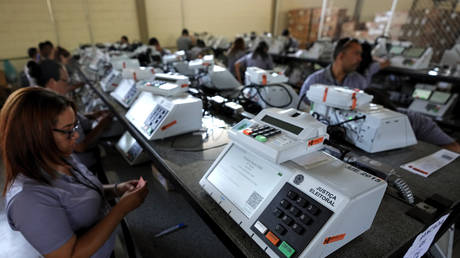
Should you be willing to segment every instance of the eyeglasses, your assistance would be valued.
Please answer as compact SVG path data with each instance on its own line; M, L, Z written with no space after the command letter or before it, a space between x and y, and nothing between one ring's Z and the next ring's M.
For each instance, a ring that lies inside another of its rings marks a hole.
M78 130L80 126L79 121L77 121L74 126L71 130L65 130L54 128L53 127L53 131L65 134L67 134L67 139L71 139L76 131Z

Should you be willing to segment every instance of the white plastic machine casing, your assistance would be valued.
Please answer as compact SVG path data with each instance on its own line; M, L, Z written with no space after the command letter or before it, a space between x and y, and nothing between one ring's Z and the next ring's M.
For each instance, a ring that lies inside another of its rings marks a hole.
M155 95L149 92L142 92L126 114L126 118L131 123L149 140L162 139L168 137L186 133L201 129L202 107L202 103L200 99L188 95L173 97L167 97Z
M414 57L408 56L404 53L408 53L408 51L410 51L416 48L409 48L405 49L402 55L397 55L390 58L391 66L395 67L418 70L419 69L424 69L428 68L433 54L433 50L431 47L424 49L422 54L418 57Z
M374 96L367 94L363 91L358 89L353 89L342 87L336 86L332 86L320 84L313 84L307 92L307 96L310 101L317 103L321 102L329 106L341 109L350 110L358 106L371 102Z
M166 96L176 96L185 93L188 89L190 85L190 81L188 77L180 74L171 74L157 73L152 80L147 80L137 83L138 90L151 92L155 94Z
M417 84L413 96L414 100L410 105L408 109L416 112L425 114L438 119L441 119L450 113L454 107L457 102L458 97L458 93L452 93L440 91L437 91L437 86L433 85L425 84ZM417 96L419 95L417 91L421 91L429 94L426 96Z
M163 56L162 59L163 63L166 64L172 63L185 60L186 59L186 55L185 51L178 51L173 54Z
M330 56L333 50L333 45L331 42L327 41L318 41L314 43L312 47L311 47L307 50L302 49L297 51L294 55L295 57L302 58L318 59L322 58L327 59L325 58L330 58Z
M123 78L129 79L133 79L137 81L140 80L149 80L153 79L156 73L162 73L161 69L150 67L140 67L138 68L128 68L122 69L122 74Z
M214 56L212 55L206 55L202 58L193 60L188 62L188 65L189 69L194 70L207 68L212 69L212 67L214 64Z
M121 153L123 158L127 161L129 165L134 165L142 163L148 160L148 155L144 152L142 148L136 140L132 136L127 130L121 137L118 141L116 145L117 150Z
M103 78L100 82L100 85L103 91L105 92L109 92L114 90L119 84L122 79L122 75L120 71L115 69L111 69L111 70L107 76Z
M223 67L218 65L214 65L212 69L209 73L211 87L214 88L224 90L237 88L242 85L240 83L227 69Z
M249 149L238 142L230 142L200 181L200 185L251 238L271 257L286 257L278 249L285 243L289 245L293 255L300 257L325 257L363 233L370 228L386 189L387 183L383 180L366 173L322 152L316 152L310 163L302 166L290 160L279 165L270 160L266 160L261 154L263 148ZM307 226L300 223L299 218L293 215L286 209L280 208L280 199L288 200L292 205L300 209L295 202L284 195L285 188L298 193L311 204L320 210L319 214L313 215L301 209L302 214L307 214L313 218L313 223ZM307 229L300 237L294 233L292 228L281 221L273 223L267 223L266 216L274 218L273 211L275 207L283 211L285 215L296 219L295 224L299 224ZM286 228L289 236L281 235L277 232L274 225L279 223ZM270 232L274 233L280 240L277 245L272 244L266 237ZM296 247L293 243L298 238L306 237L306 233L310 238ZM331 214L322 223L318 222L321 214ZM312 231L313 226L317 227Z
M307 97L313 102L310 112L317 113L322 116L332 125L336 124L358 117L364 116L366 118L346 123L342 125L346 130L346 140L363 150L372 153L410 146L416 144L417 142L409 120L406 115L396 112L368 102L368 100L373 98L361 91L348 90L348 96L342 87L318 85L312 85L307 92ZM325 88L326 86L328 89L326 98L324 98ZM335 98L329 97L334 95L334 91L341 93L337 94ZM353 105L354 101L360 104ZM338 106L342 106L342 108L335 108ZM338 98L343 94L342 99Z
M113 69L120 70L128 68L138 69L140 66L138 59L120 58L112 58L110 62L112 65Z
M139 94L139 91L136 86L136 81L133 79L122 79L120 83L115 89L115 90L110 93L111 96L120 103L123 107L128 108L129 108Z
M246 84L266 85L269 84L284 83L288 81L288 79L285 75L281 73L277 73L272 71L268 71L257 67L248 67L245 72Z
M259 156L278 164L288 160L292 160L318 150L322 148L322 144L328 137L327 132L327 126L319 122L308 113L298 111L294 109L285 109L270 108L260 111L259 114L251 120L243 119L228 132L229 138L233 141L246 148L258 153ZM248 134L254 132L255 126L265 126L279 130L277 134L270 137L264 142L255 137Z
M277 38L273 40L269 47L268 53L273 54L281 54L285 49L288 43L289 40L290 39L284 36L278 36Z
M299 101L299 96L291 86L284 83L288 82L288 78L284 74L265 70L255 67L249 67L246 72L246 84L253 84L265 86L271 86L269 87L261 87L258 92L255 88L245 90L245 95L251 96L253 101L257 102L263 109L270 107L296 108L297 104Z

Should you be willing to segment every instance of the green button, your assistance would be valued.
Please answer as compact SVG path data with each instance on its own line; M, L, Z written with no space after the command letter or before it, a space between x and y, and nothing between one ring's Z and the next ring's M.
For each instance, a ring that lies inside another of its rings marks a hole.
M267 138L266 137L262 135L259 135L255 137L256 140L260 142L266 142L267 140Z
M289 258L290 257L295 253L295 250L288 244L284 241L283 241L281 245L278 247L281 252L287 257Z

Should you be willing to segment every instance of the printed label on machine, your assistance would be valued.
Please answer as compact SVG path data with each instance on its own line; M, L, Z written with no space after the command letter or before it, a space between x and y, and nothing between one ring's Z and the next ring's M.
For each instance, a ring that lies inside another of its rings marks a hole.
M225 158L214 169L207 179L247 217L251 217L255 211L267 196L279 182L282 177L282 172L278 169L270 165L270 163L237 146L233 145L228 151Z
M310 184L309 182L306 182L306 185L310 185L308 187L308 192L310 196L331 209L331 210L335 210L336 207L341 203L343 199L342 196L336 193L331 188L326 186L319 183L314 183Z

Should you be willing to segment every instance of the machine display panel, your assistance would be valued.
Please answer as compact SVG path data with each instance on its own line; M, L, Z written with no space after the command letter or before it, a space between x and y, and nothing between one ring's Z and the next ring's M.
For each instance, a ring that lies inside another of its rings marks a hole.
M424 89L415 89L412 95L413 99L414 98L425 100L428 100L432 92L432 91Z
M422 56L425 51L425 48L410 48L404 51L404 56L408 58L418 58Z
M290 132L296 135L300 134L302 132L303 128L299 127L283 121L279 119L275 118L271 116L266 115L260 120L267 123L268 123L285 130Z
M434 91L434 92L430 99L430 102L434 102L440 104L445 104L448 100L451 94L449 93L437 91Z
M405 49L405 47L399 46L392 46L389 53L392 55L401 55L402 53Z
M225 197L229 201L248 218L252 216L262 202L280 181L282 177L283 173L276 165L261 158L255 155L251 152L233 144L207 177L207 180L217 188Z

